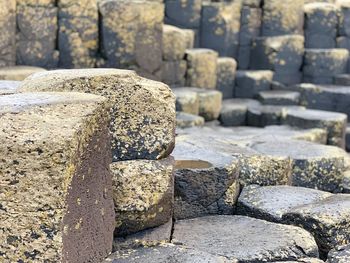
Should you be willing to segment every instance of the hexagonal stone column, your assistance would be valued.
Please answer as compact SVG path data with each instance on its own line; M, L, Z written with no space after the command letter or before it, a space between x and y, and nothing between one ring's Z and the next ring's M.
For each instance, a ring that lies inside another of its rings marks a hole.
M1 257L6 262L48 261L53 262L100 262L111 252L114 226L114 215L112 193L112 180L109 167L111 161L110 140L108 125L110 121L110 103L102 97L88 94L76 93L27 93L0 97L1 113L1 141L0 152L3 157L0 166L1 175L0 180L0 215L1 225L0 237L2 241L0 245Z
M168 156L171 152L174 146L175 134L175 98L168 86L159 82L148 80L140 77L131 71L112 69L84 69L80 70L60 70L34 74L23 82L21 90L25 92L32 91L77 91L96 94L104 96L110 100L113 104L113 110L110 128L113 137L112 142L113 158L115 161L122 160L145 159L160 159Z
M223 95L223 99L227 99L232 98L234 97L235 83L235 78L237 66L237 62L232 58L224 57L222 57L217 59L217 82L216 86L217 90L221 91Z
M14 66L16 63L16 4L16 0L2 0L1 3L0 30L0 67L10 66Z
M113 195L115 206L115 211L116 215L115 220L115 235L118 236L135 233L145 229L159 226L166 223L172 218L173 210L174 186L174 173L173 175L174 159L169 157L158 161L152 160L136 160L117 162L110 165L113 178Z

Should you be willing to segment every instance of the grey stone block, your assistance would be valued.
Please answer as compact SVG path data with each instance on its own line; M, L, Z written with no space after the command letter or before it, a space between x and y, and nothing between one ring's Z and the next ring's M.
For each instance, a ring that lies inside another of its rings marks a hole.
M236 72L236 78L235 97L240 98L253 98L257 96L260 91L270 90L271 84L273 77L273 71L263 70L249 71L251 70L243 71L240 70Z
M259 93L258 98L261 103L267 105L297 105L299 104L300 94L299 92L280 90L272 90L270 91L263 91Z
M350 37L350 21L349 17L350 13L350 5L348 1L343 0L339 0L338 2L337 0L337 5L338 5L340 9L339 22L339 35L341 36L345 36Z
M235 78L237 66L237 62L232 58L224 57L220 57L217 61L217 80L216 89L222 92L223 96L223 99L232 98L234 97L235 83Z
M245 126L247 122L247 112L248 110L249 100L235 99L231 99L227 100L224 100L223 103L220 115L220 119L221 125L229 127L230 126ZM256 101L253 101L253 99L251 104L252 104Z
M350 126L348 123L346 130L346 149L349 153L350 151Z
M184 28L188 28L191 29L200 27L202 0L189 0L185 2L178 0L165 0L165 23Z
M199 113L199 96L197 91L190 88L182 87L184 88L179 88L173 89L176 99L176 110L182 112L190 114L198 115Z
M350 261L350 245L345 245L334 249L333 251L332 249L328 255L327 263L345 263Z
M172 87L183 86L185 85L185 77L187 66L187 62L184 60L180 60L178 61L164 61L162 62L161 71L161 81L167 84Z
M246 70L249 68L250 62L251 51L251 47L250 45L248 46L239 46L239 51L237 60L238 62L238 68L241 70Z
M251 45L253 39L259 36L260 35L261 25L262 10L259 8L252 8L247 6L243 6L242 8L241 15L241 24L239 36L239 44L242 46L246 46Z
M202 126L205 124L205 120L204 118L200 116L187 113L183 112L177 112L176 117L176 124L177 128L188 128L198 126Z

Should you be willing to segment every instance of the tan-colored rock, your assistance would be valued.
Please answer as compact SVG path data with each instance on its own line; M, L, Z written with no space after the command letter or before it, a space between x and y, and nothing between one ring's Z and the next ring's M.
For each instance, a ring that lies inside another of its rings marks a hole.
M175 135L175 122L176 117L175 108L175 98L168 86L161 83L145 79L140 77L132 71L112 69L84 69L80 70L60 70L34 74L30 77L26 79L21 87L21 91L25 92L32 91L76 91L96 94L107 97L114 104L111 124L112 140L112 147L114 160L149 159L160 159L169 155L174 147Z
M1 0L0 3L1 8L0 9L0 67L11 66L15 65L16 61L16 45L15 47L16 39L16 0Z
M44 68L28 66L15 66L11 67L4 67L0 68L0 79L3 80L22 81L26 78L32 74L39 72L46 71Z
M115 236L121 236L127 234L131 234L149 228L159 226L166 223L172 218L173 208L174 184L174 176L173 172L174 166L174 161L173 157L169 157L160 161L146 160L137 160L117 162L111 164L111 168L113 179L113 195L115 206L115 211L116 215L115 220Z
M110 116L110 103L102 97L88 94L74 93L28 93L0 97L0 126L0 151L2 158L0 165L0 219L1 223L0 240L1 262L101 262L110 252L112 247L114 214L111 184L112 180L109 170L111 159L108 125Z
M188 43L188 34L181 29L174 26L168 25L163 25L163 59L166 60L170 61L179 60L183 59Z

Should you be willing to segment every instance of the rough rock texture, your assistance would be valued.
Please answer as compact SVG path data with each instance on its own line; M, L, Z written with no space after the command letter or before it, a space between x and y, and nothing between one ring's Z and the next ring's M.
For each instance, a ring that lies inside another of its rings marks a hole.
M271 83L273 78L273 72L268 70L248 70L246 71L237 71L236 76L235 97L240 98L253 98L257 96L260 91L270 90Z
M131 71L111 69L86 69L84 70L61 70L39 73L33 75L25 80L21 87L21 91L77 91L96 94L107 97L114 104L111 124L112 140L112 147L114 160L151 159L159 159L168 156L171 152L174 146L175 120L175 99L169 88L165 84L141 78Z
M0 95L8 95L17 93L18 90L21 84L21 82L19 81L12 81L0 80Z
M234 97L235 81L235 77L236 73L237 63L233 58L226 57L222 57L217 59L217 82L216 86L217 90L221 91L223 95L223 99L232 98Z
M16 66L12 67L4 67L0 68L0 79L3 80L22 81L26 78L32 74L39 72L46 71L44 68L27 66Z
M17 29L16 44L17 48L16 52L17 62L18 65L25 65L42 67L47 68L56 68L58 65L59 54L56 49L57 33L57 8L51 5L45 6L21 5L17 5L16 11L17 13Z
M102 40L102 53L105 60L100 66L119 68L124 68L136 70L142 76L158 80L161 77L160 70L162 62L162 29L164 14L164 4L157 2L152 2L133 0L102 0L98 3L100 13L102 17L102 28L101 32Z
M350 261L350 245L346 245L348 246L342 246L333 250L332 249L328 255L328 259L327 262L330 263L346 263Z
M184 245L213 254L223 256L230 260L236 259L240 262L270 262L276 260L293 260L306 257L318 257L318 251L317 246L312 236L306 231L297 227L278 224L256 219L240 216L210 216L193 219L176 221L172 243Z
M202 126L205 124L205 120L203 117L183 112L177 112L176 115L176 127L179 128L187 128L197 126Z
M186 52L187 67L186 80L186 85L190 87L195 87L209 89L215 89L217 80L217 63L218 53L212 50L208 49L187 49Z
M95 66L99 40L98 23L98 15L97 0L58 0L58 22L59 26L58 31L58 47L60 51L60 57L59 66L65 68L90 68Z
M16 62L16 44L15 46L16 38L16 0L1 0L0 5L1 3L0 26L0 67L10 66L14 66Z
M328 144L338 146L345 149L345 138L347 122L347 115L341 113L337 113L317 110L290 109L289 109L286 112L285 123L291 126L295 126L301 128L323 128L327 129L328 135Z
M115 227L116 225L115 233L116 237L134 233L149 228L159 226L166 223L172 218L174 189L174 159L169 157L161 160L136 160L117 162L113 163L110 167L113 178L113 195L115 206Z
M284 140L286 141L277 140L260 143L259 142L252 146L253 149L263 154L280 157L290 158L292 162L293 172L292 171L293 185L328 191L332 192L341 191L341 184L344 177L344 171L346 170L348 163L348 157L345 151L337 147L332 146L320 145L304 141Z
M203 251L196 250L180 246L176 246L171 244L164 244L154 247L148 247L140 248L136 250L122 250L115 253L108 257L103 263L169 263L175 263L179 262L184 263L199 263L203 262L210 263L229 263L226 259L220 256L216 256Z
M102 260L111 252L114 214L109 164L111 160L110 141L108 129L110 106L106 99L98 96L78 93L28 93L0 97L1 113L1 142L0 151L3 159L0 165L1 174L0 205L0 220L2 224L0 234L1 243L0 248L2 259L6 262L97 262Z
M291 210L284 216L284 220L300 226L312 233L316 239L321 252L326 254L330 250L341 245L350 243L350 196L346 194L338 194L316 202L297 207Z

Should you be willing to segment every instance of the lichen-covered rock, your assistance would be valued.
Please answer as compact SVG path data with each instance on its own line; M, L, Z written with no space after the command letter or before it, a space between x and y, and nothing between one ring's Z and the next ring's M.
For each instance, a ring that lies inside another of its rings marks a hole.
M223 99L227 99L232 98L234 97L235 81L235 77L237 66L237 62L232 58L224 57L222 57L217 59L217 80L216 89L222 92L223 96Z
M198 115L199 113L199 97L198 93L190 88L189 88L183 87L185 88L179 88L173 89L176 99L176 110L190 114Z
M25 65L42 67L47 68L57 68L59 55L56 49L57 35L57 8L53 6L40 6L18 5L16 9L17 15L17 35L16 44L17 48L16 53L18 65Z
M241 13L241 1L232 1L230 2L222 2L218 3L212 2L204 2L202 6L201 21L201 28L200 43L201 47L212 49L217 51L220 56L237 57L237 54L239 42L239 37Z
M205 120L203 117L196 115L190 114L183 112L177 112L176 115L176 124L177 128L187 128L197 126L202 126L205 124Z
M212 50L208 49L187 49L186 52L187 67L186 80L186 85L190 87L195 87L209 89L215 89L217 80L217 63L218 53Z
M182 220L175 222L173 237L173 243L187 246L216 255L224 256L229 260L237 259L240 262L269 262L277 260L293 260L306 257L318 257L318 249L314 238L305 230L297 227L278 224L242 216L209 216L194 219Z
M202 262L211 263L229 263L224 257L213 255L206 252L185 247L180 246L176 246L172 244L161 244L163 245L152 247L145 247L137 249L122 250L114 253L106 259L103 263L169 263L175 263L179 262L184 263Z
M284 90L273 90L269 91L263 91L259 93L258 98L261 103L267 105L297 105L299 104L300 94L299 92L288 91Z
M328 84L333 83L333 77L339 74L342 74L346 72L349 55L349 51L345 49L305 49L304 63L303 68L303 82L307 83L324 84Z
M0 5L1 3L0 24L0 67L10 66L14 66L16 63L16 4L16 0L1 0Z
M166 223L172 218L173 210L174 182L174 160L171 156L165 159L159 160L136 160L116 162L111 164L110 168L112 173L113 181L113 195L115 206L115 227L116 225L115 233L116 237L134 233L149 228L159 226Z
M1 256L4 262L98 262L104 259L112 249L114 213L109 165L111 161L110 140L108 129L110 114L110 104L102 97L88 94L74 93L26 93L0 97L1 139L0 153L3 157L0 166L0 182L2 186L0 190L1 224L0 238L2 241L0 245Z
M90 68L95 66L99 40L98 23L98 15L97 0L58 0L57 5L58 3L58 45L60 52L60 57L59 66L65 68Z
M163 59L167 61L172 61L181 60L184 58L186 47L187 49L187 34L181 29L174 26L168 25L163 25Z
M184 1L180 0L165 0L165 22L172 25L177 26L184 28L191 28L191 29L200 27L201 17L202 4L202 0L188 0Z
M22 81L29 76L35 73L40 72L46 71L44 68L28 66L16 66L12 67L4 67L0 68L0 79L3 80Z
M290 210L283 218L285 222L289 222L302 227L314 235L320 248L320 252L327 254L332 249L341 245L350 243L350 195L344 194L336 194L338 195L333 195L325 199L308 204L303 205Z
M344 246L346 245L339 247L330 251L328 255L327 263L346 263L350 261L350 245Z
M132 69L146 77L154 79L159 79L158 74L160 70L162 62L162 29L164 14L164 5L158 2L154 2L134 0L99 0L98 5L102 21L101 29L102 45L102 53L106 60L101 66L107 67Z
M295 126L301 128L325 128L328 133L328 144L338 146L345 149L345 137L347 122L347 115L340 113L330 112L326 111L303 109L288 109L286 112L286 116L283 122L291 126Z
M113 112L110 128L113 136L112 145L114 160L151 159L160 159L169 155L174 147L175 125L175 98L168 86L161 83L141 78L131 71L112 69L84 69L80 70L61 70L37 73L26 79L21 86L21 91L76 91L96 94L107 97L113 104Z
M345 171L348 164L348 157L345 151L344 151L338 147L332 146L320 145L304 141L283 140L278 140L274 141L268 141L261 143L257 143L251 147L262 154L279 157L290 158L292 162L293 172L292 170L293 185L328 191L332 192L341 191L341 186Z
M303 34L304 12L303 8L304 6L304 0L288 0L284 1L276 0L264 0L263 3L263 13L262 36L274 36L292 34Z
M253 98L257 96L260 91L270 90L271 84L273 77L273 72L268 70L250 70L244 71L240 70L236 72L236 76L235 83L236 81L235 93L235 97L240 98Z
M252 185L244 188L238 200L237 207L237 211L239 214L274 222L283 223L283 216L294 208L304 205L308 205L331 196L331 193L321 191L307 188L290 186L267 186L261 187L256 185Z
M21 82L19 81L12 81L0 80L0 95L8 95L17 93L18 90L21 84Z

